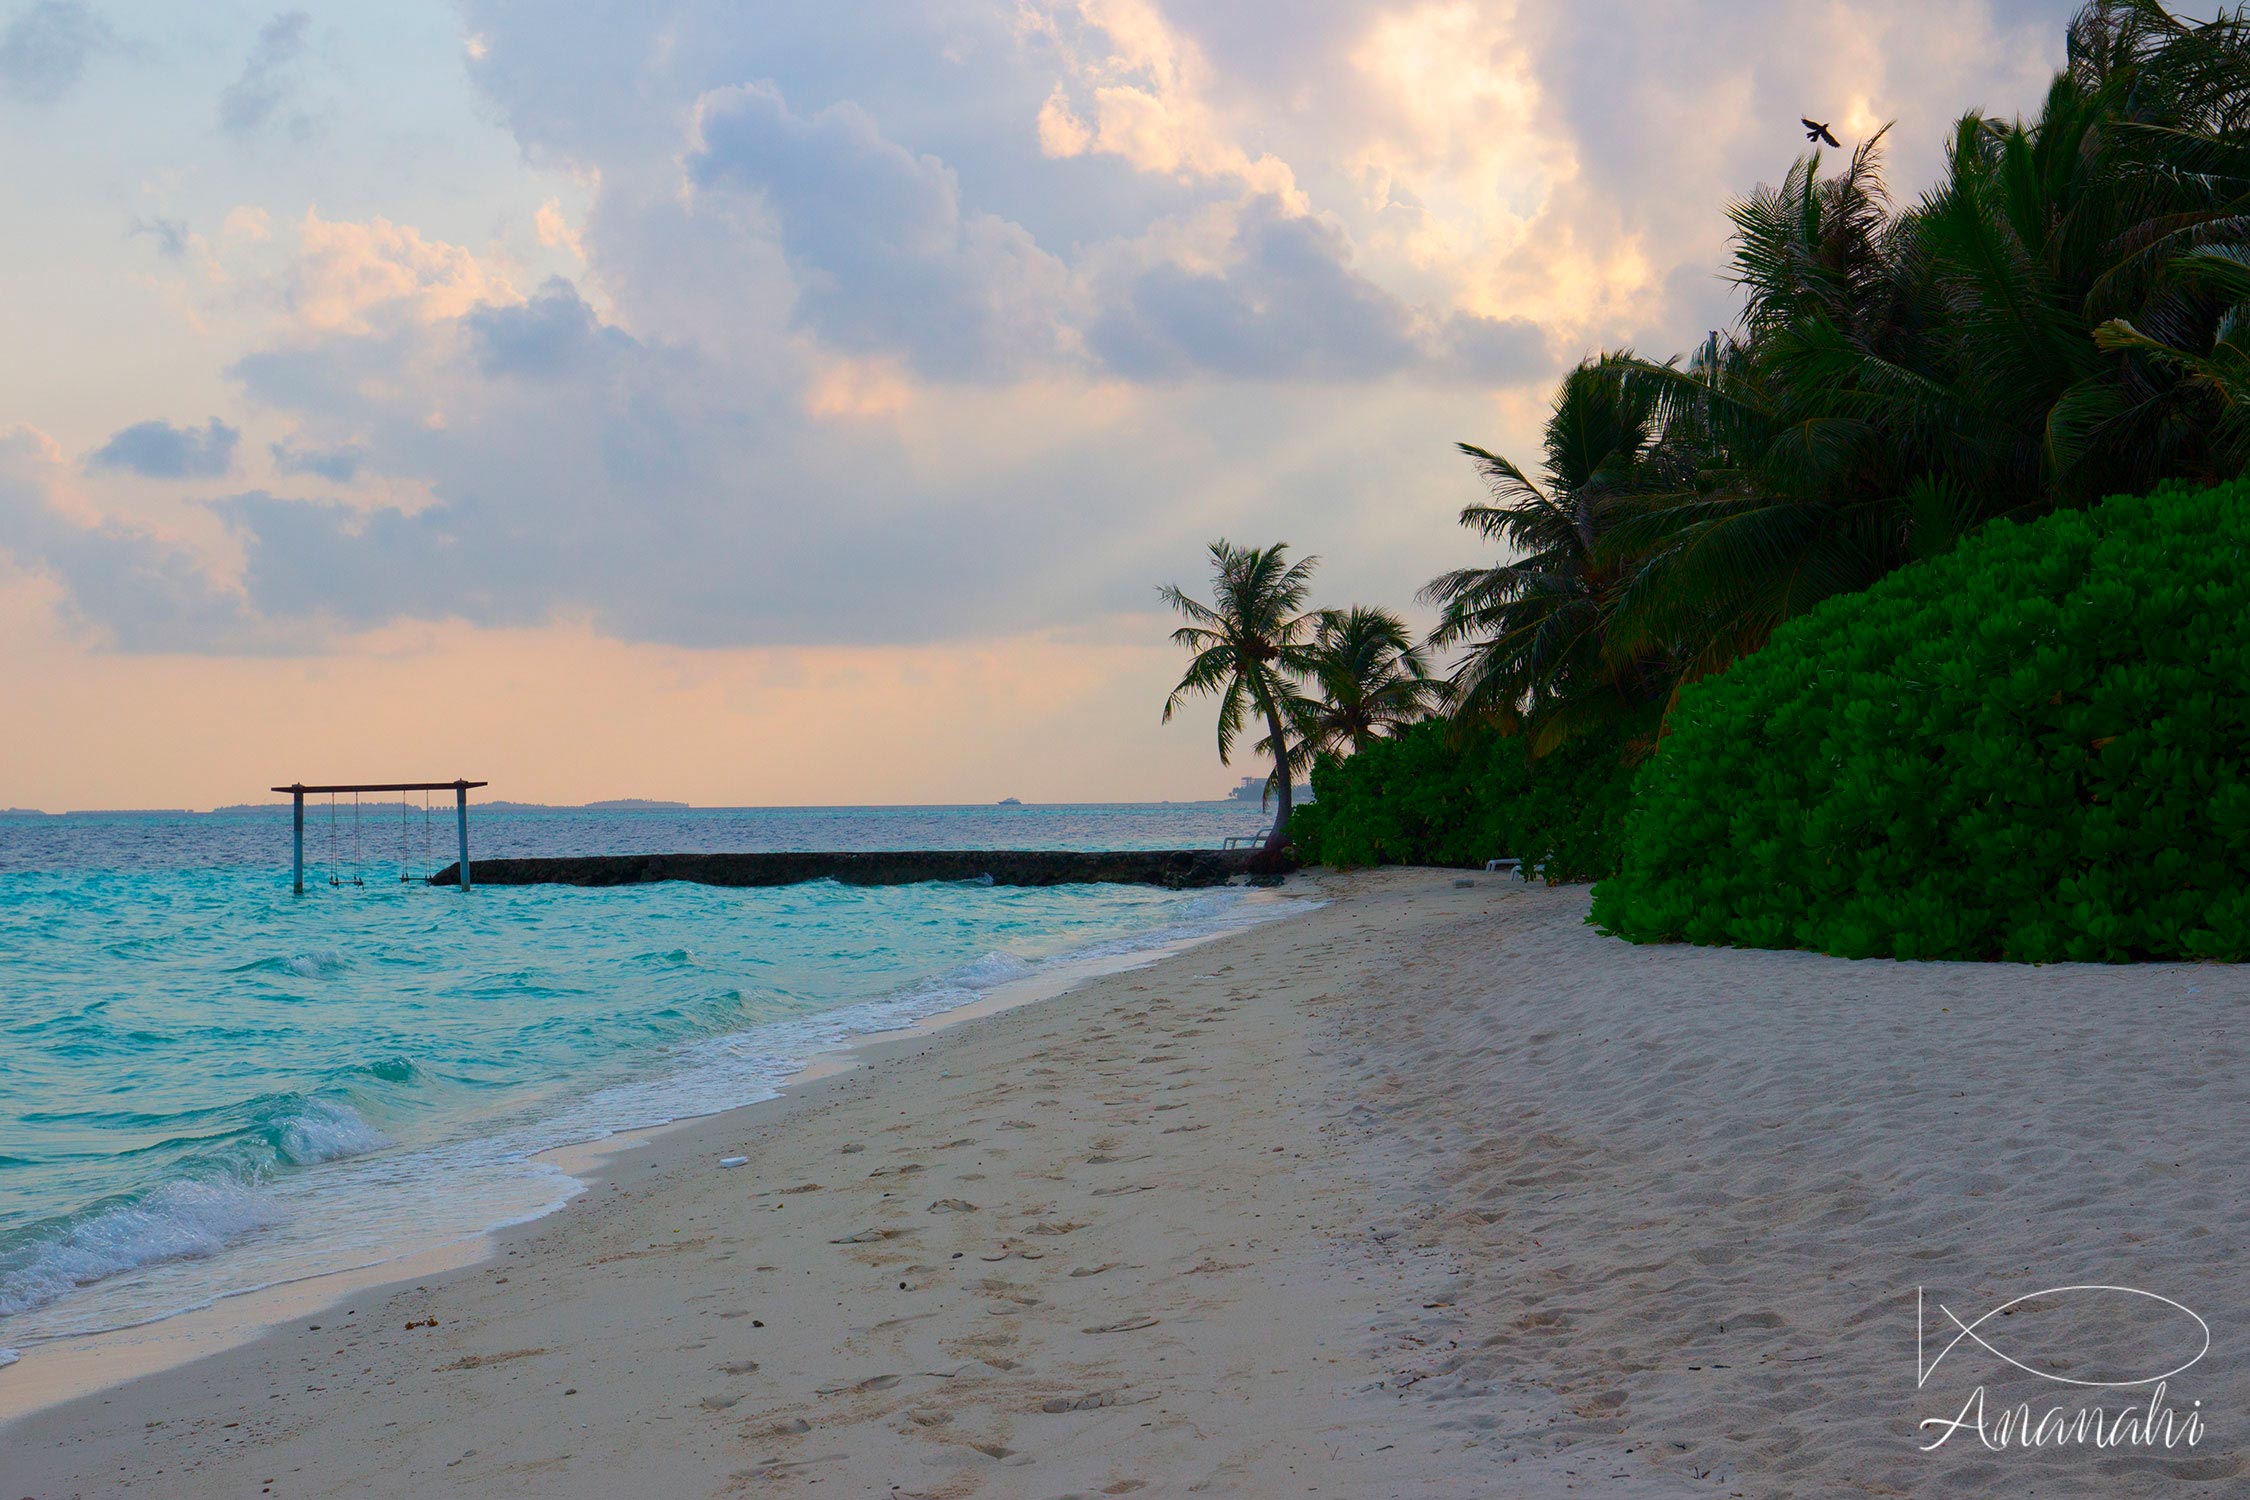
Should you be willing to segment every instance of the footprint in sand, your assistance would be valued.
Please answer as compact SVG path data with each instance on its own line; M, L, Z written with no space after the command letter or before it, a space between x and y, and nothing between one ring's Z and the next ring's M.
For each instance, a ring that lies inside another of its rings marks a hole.
M894 1168L879 1168L869 1173L870 1179L893 1175L907 1175L924 1171L924 1165L917 1163L908 1163Z
M1139 1330L1156 1325L1160 1320L1151 1316L1139 1315L1111 1323L1087 1327L1081 1330L1087 1334L1101 1334Z
M744 1399L744 1393L720 1393L703 1397L699 1404L703 1409L716 1412L728 1410Z
M944 1198L932 1203L929 1211L934 1213L978 1212L978 1206L965 1200L957 1198Z
M719 1372L731 1376L738 1376L756 1372L760 1367L759 1363L753 1360L743 1360L723 1364L716 1367Z
M987 1262L1000 1262L1012 1257L1028 1260L1044 1259L1044 1252L1026 1249L1004 1249L998 1254L981 1256L980 1259Z
M1156 1190L1159 1185L1152 1183L1141 1183L1116 1186L1093 1190L1091 1196L1100 1197L1124 1195Z
M843 1245L877 1243L918 1233L920 1231L910 1228L894 1228L890 1229L870 1229L848 1236L830 1240L830 1244Z
M1041 1412L1051 1414L1086 1411L1123 1404L1124 1393L1120 1389L1087 1393L1076 1397L1055 1397L1042 1402L1039 1408Z
M1031 1234L1050 1236L1058 1236L1068 1234L1085 1227L1085 1223L1066 1220L1051 1220L1029 1225L1025 1232Z
M1069 1273L1072 1278L1084 1278L1100 1275L1117 1268L1122 1263L1106 1263L1100 1266L1075 1268Z

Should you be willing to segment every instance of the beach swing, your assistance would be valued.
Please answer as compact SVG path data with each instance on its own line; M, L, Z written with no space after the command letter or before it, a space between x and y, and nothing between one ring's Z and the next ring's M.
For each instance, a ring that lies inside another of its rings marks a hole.
M430 793L453 792L459 863L453 881L464 894L471 889L468 834L468 793L489 783L459 778L452 781L366 784L310 784L296 782L271 788L292 798L291 887L295 894L304 895L306 810L307 796L330 796L328 872L331 887L344 885L340 794L353 795L352 843L349 884L365 887L362 859L360 796L371 793L424 793L424 842L422 870L413 869L410 802L401 798L400 878L403 883L418 877L433 884L438 874L434 856L434 809Z
M411 837L412 825L410 800L402 796L400 803L401 812L399 868L398 879L402 885L418 879L426 880L434 870L432 810L429 790L424 788L423 842L420 875L416 873L412 858Z
M329 885L339 887L344 883L339 870L339 806L336 793L330 792L329 845ZM351 875L349 883L356 887L364 887L365 883L361 868L361 824L359 796L354 792L350 867Z

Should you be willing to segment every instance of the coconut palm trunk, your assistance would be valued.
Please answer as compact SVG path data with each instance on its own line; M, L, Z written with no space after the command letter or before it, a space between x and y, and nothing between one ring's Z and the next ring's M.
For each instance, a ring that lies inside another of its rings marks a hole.
M1278 707L1269 700L1263 704L1276 760L1277 804L1274 822L1261 852L1260 865L1266 867L1278 866L1288 842L1287 829L1293 807L1293 777L1286 734Z

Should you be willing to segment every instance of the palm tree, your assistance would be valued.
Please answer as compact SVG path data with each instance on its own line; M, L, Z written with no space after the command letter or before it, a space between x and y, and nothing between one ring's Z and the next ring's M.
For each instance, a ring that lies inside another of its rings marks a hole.
M1172 584L1160 587L1160 596L1189 622L1173 632L1172 641L1192 654L1188 667L1163 708L1166 723L1190 695L1219 698L1217 736L1220 761L1226 765L1250 715L1263 719L1268 735L1261 747L1273 753L1279 806L1262 854L1267 866L1277 865L1287 840L1296 760L1286 721L1297 684L1314 669L1312 642L1319 621L1302 611L1316 557L1288 563L1285 543L1259 549L1239 548L1222 539L1211 544L1212 602L1206 605Z
M1354 606L1347 610L1324 610L1316 618L1309 684L1318 695L1298 695L1291 718L1303 758L1363 749L1373 740L1425 718L1440 690L1430 671L1424 649L1413 641L1407 626L1397 615L1378 607Z
M1607 647L1607 612L1628 568L1610 544L1610 534L1640 496L1667 472L1651 397L1598 357L1579 366L1563 382L1544 432L1543 484L1534 482L1514 462L1480 447L1460 444L1488 482L1493 501L1464 509L1460 523L1512 554L1496 564L1457 570L1431 581L1421 596L1442 610L1431 647L1466 646L1466 652L1444 689L1452 717L1533 729L1535 747L1544 750L1586 717L1615 718L1661 696L1667 665L1658 651L1621 659Z

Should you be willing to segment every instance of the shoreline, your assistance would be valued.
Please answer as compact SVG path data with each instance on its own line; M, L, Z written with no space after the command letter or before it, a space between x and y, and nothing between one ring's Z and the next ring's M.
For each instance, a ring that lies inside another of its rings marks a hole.
M874 1494L985 1500L1180 1493L1439 1500L1486 1494L1802 1500L1857 1492L1962 1499L2016 1491L2126 1498L2231 1493L2250 1470L2250 1370L2230 1332L2250 1325L2250 1186L2234 1167L2250 1140L2250 973L2211 965L2009 967L1622 944L1586 926L1587 893L1426 869L1307 876L1327 904L1017 1008L870 1045L859 1065L617 1154L568 1208L503 1236L491 1260L358 1297L236 1349L22 1418L0 1440L0 1492L56 1500L98 1496L584 1497ZM2197 1446L1991 1452L1970 1433L1931 1453L1926 1427L1988 1387L1993 1410L2084 1398L1966 1342L1917 1372L1917 1293L1968 1317L2010 1306L2006 1348L2087 1374L2177 1366L2145 1297L2089 1307L2041 1289L2138 1286L2206 1322L2212 1349L2169 1377L2167 1407L2201 1414Z
M685 1130L788 1103L792 1091L850 1072L883 1048L923 1040L957 1024L1054 998L1096 978L1133 971L1241 930L1304 915L1285 912L1123 951L1053 957L1037 972L995 985L968 1002L882 1030L859 1033L807 1055L795 1069L772 1082L773 1094L740 1104L550 1147L524 1158L566 1179L557 1199L458 1238L360 1264L256 1286L148 1320L90 1333L66 1335L16 1348L17 1359L0 1366L0 1438L15 1424L39 1412L250 1344L298 1320L340 1307L345 1299L476 1267L502 1252L507 1236L535 1229L599 1186L618 1160ZM1313 910L1321 903L1254 889L1243 894L1245 907L1292 906ZM1089 945L1098 950L1121 938Z

